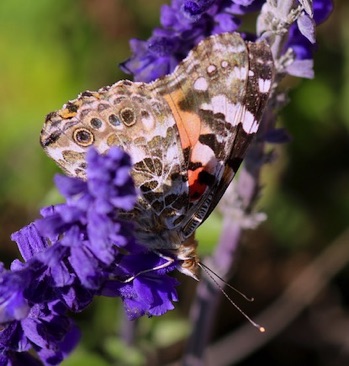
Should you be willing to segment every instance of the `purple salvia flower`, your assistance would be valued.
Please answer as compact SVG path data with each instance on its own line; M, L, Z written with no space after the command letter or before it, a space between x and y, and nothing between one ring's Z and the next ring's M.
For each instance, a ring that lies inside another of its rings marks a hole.
M196 0L190 1L192 0L183 1L182 5L181 6L181 11L186 17L191 22L196 22L215 2L215 0Z
M76 345L79 340L80 335L76 328L72 323L61 311L65 312L65 308L61 306L59 302L52 302L45 305L34 305L31 309L27 317L20 321L13 321L4 325L0 333L0 350L1 356L0 361L0 365L58 365L64 358ZM33 347L41 359L42 363L38 363L38 361L27 352Z
M136 81L141 81L148 82L173 71L178 64L188 53L191 49L203 39L210 35L226 32L232 32L237 30L241 23L240 15L255 11L261 7L263 1L249 0L244 1L220 0L175 0L169 5L164 5L161 10L161 20L162 28L156 28L148 41L132 40L130 42L131 49L133 56L129 59L120 65L124 72L133 74Z
M49 301L45 300L40 290L41 296L35 296L38 292L38 281L37 277L41 272L37 270L37 263L32 259L22 266L17 262L12 265L12 271L2 271L0 291L1 299L0 318L3 325L0 331L0 365L39 365L38 361L27 352L33 347L39 355L44 365L58 365L63 359L63 354L67 354L71 348L75 347L79 337L77 330L65 314L67 309L59 300ZM47 302L38 304L42 299ZM69 337L69 343L66 342Z
M107 268L114 260L119 248L131 245L132 237L132 225L117 218L117 211L121 209L128 210L132 208L136 199L135 189L129 173L131 164L128 156L118 148L110 150L109 154L105 157L100 156L96 151L90 150L87 155L88 166L87 171L88 181L84 182L79 179L62 176L56 177L56 184L68 202L43 211L44 218L35 222L42 235L47 237L51 240L52 248L57 247L56 253L60 258L63 251L67 262L57 273L61 279L65 268L72 268L75 275L85 287L91 289L97 289L105 278ZM58 264L52 262L52 257L42 258L42 260L52 268Z
M107 281L101 291L101 294L105 296L119 296L123 299L123 303L127 317L131 320L143 315L152 316L159 316L174 308L172 302L178 300L175 288L178 284L177 280L165 274L176 269L176 262L170 265L156 271L148 270L164 264L166 261L154 253L148 252L149 253L136 254L123 257L115 271L115 276L121 279L125 277L123 273L128 273L132 272L135 274L143 273L135 277L133 281L124 283L120 281Z
M61 363L64 358L64 353L68 351L70 347L73 349L79 340L80 335L70 319L65 315L66 309L59 300L50 303L33 306L28 317L21 322L21 327L25 336L32 345L46 365L56 365ZM68 350L67 339L69 339L70 344ZM61 344L64 344L64 350L62 349Z
M1 265L0 282L0 323L5 323L9 321L15 320L19 320L25 318L28 314L30 310L30 306L25 298L24 291L28 287L30 283L31 277L29 272L25 273L18 272L12 271L6 271Z
M18 352L22 352L22 359L27 351L33 347L45 365L55 365L61 362L65 356L75 345L78 340L76 329L66 315L68 310L75 312L83 310L92 300L96 294L121 297L128 315L132 319L145 314L149 316L160 315L173 308L172 302L178 300L175 288L177 281L165 274L175 269L176 264L167 265L165 260L135 242L132 223L123 221L118 215L133 208L137 197L135 189L130 173L131 164L129 156L120 149L114 147L105 155L101 157L94 149L87 152L87 181L63 176L56 177L56 184L67 202L42 209L42 218L13 234L12 239L16 241L25 262L13 261L10 272L1 268L0 279L0 319L2 323L7 323L3 329L2 350L4 365L19 358ZM165 268L160 267L165 263Z

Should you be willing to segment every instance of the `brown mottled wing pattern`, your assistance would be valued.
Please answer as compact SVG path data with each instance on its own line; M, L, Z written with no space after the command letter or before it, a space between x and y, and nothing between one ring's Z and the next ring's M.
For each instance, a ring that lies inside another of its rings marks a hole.
M69 175L85 178L86 172L85 152L93 145L101 154L107 152L111 146L119 146L130 154L134 165L132 175L140 194L136 207L129 215L139 228L139 239L151 249L176 249L189 237L214 208L233 177L257 128L264 107L269 94L273 70L272 60L269 48L264 44L246 44L238 34L227 33L210 37L201 42L176 69L172 74L148 84L122 81L94 92L87 91L80 94L78 98L65 104L62 109L47 116L41 135L41 143L45 151Z
M105 153L112 146L118 145L130 154L134 165L132 173L135 183L141 193L137 207L132 214L136 220L140 220L144 225L149 227L154 226L154 217L160 216L166 219L164 224L172 229L176 226L175 219L187 210L187 166L180 146L178 132L175 121L167 104L154 92L149 90L147 84L120 81L112 86L101 89L97 92L84 92L75 100L69 102L59 111L49 114L42 131L41 142L47 154L51 157L70 175L85 178L86 170L85 154L88 148L93 145L100 153Z
M157 91L166 99L176 119L183 150L188 158L189 197L190 201L189 209L182 223L181 234L182 240L190 236L213 210L233 178L243 159L247 148L256 132L270 92L274 71L272 55L268 46L264 43L247 43L237 34L222 34L207 39L192 51L189 57L176 70L171 76L156 82Z
M261 119L270 94L274 73L274 67L272 55L269 46L264 43L257 43L247 42L248 58L248 78L245 93L239 107L242 111L237 113L239 117L238 123L236 127L234 139L227 142L229 152L225 160L225 167L222 176L210 193L208 200L212 197L209 207L204 216L201 223L207 219L220 200L237 171L244 158L247 149L258 129L259 125ZM189 222L188 227L193 223L195 225L201 218L196 219L194 216Z
M241 123L237 126L235 139L231 145L230 150L222 177L215 188L212 196L212 200L208 209L202 221L206 220L220 200L237 171L245 155L246 151L258 128L265 107L267 103L274 75L274 68L272 55L268 46L263 43L256 43L248 42L247 46L249 57L249 72L246 91L242 105L244 105L245 109ZM247 118L250 113L255 118L252 124L245 132L244 125L244 118Z

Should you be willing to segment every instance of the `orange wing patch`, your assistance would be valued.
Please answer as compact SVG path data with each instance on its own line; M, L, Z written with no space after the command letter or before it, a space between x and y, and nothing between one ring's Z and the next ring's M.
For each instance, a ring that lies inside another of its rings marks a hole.
M184 94L181 90L177 90L169 94L163 96L166 101L170 107L177 125L180 137L181 145L183 150L189 147L189 148L195 145L198 141L200 135L201 123L199 116L197 114L186 111L181 110L180 106L180 102L186 98Z
M206 130L202 124L198 115L193 112L183 111L180 106L181 101L185 99L185 96L182 90L179 89L171 93L163 96L169 105L174 116L179 133L182 150L189 148L190 152L188 171L189 196L191 202L198 200L214 182L214 174L217 162L213 152L210 148L201 144L199 140L200 135L211 132Z
M204 167L200 167L194 170L188 170L189 195L191 203L192 202L198 200L205 192L208 186L208 185L202 182L200 178L204 171Z

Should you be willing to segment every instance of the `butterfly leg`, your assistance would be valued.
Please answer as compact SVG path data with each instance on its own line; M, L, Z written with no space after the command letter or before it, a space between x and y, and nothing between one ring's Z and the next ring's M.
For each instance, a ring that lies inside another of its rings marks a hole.
M124 283L128 283L132 281L137 277L140 275L150 272L162 269L167 267L171 265L175 260L175 259L169 256L167 256L157 251L154 251L158 256L162 258L167 260L166 262L154 267L141 271L134 275L130 277L125 280L122 280L118 279L118 281Z

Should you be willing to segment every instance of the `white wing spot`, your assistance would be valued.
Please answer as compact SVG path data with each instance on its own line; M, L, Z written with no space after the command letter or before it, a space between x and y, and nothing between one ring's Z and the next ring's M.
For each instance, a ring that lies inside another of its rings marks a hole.
M235 45L231 47L230 48L233 54L234 53L244 53L246 52L246 48L245 44L237 44L239 45Z
M254 76L254 73L251 69L250 71L249 69L248 76L252 76L250 77Z
M249 111L245 109L242 122L242 125L245 132L251 134L257 132L258 128L258 124L253 114Z
M155 121L152 115L150 114L144 114L141 119L141 121L146 131L152 131L155 127Z
M210 75L216 72L217 69L216 66L211 64L211 66L210 64L207 68L207 73Z
M194 162L199 162L203 164L204 166L206 165L213 164L216 159L215 160L215 155L212 149L206 145L205 145L198 142L194 145L194 147L191 153L191 161Z
M258 128L258 124L253 114L244 107L239 103L233 105L225 95L217 95L212 98L210 104L204 102L201 106L201 109L211 111L215 114L220 113L225 116L225 120L233 126L237 126L241 122L243 128L246 133L251 134L257 132Z
M247 78L248 70L246 67L234 67L233 72L234 77L241 80L245 80Z
M259 78L258 82L259 90L261 93L265 93L269 92L269 91L271 87L271 80L267 79L263 79Z
M207 80L203 77L198 77L200 78L196 79L193 85L193 88L198 91L206 91L208 88L208 84Z
M224 59L221 63L222 68L227 68L229 65L229 63L225 60Z
M217 95L211 98L210 104L204 102L201 106L202 109L211 111L215 114L220 113L224 115L226 121L232 124L232 126L236 126L241 118L239 116L242 110L241 104L234 104L230 102L228 98L224 95Z

